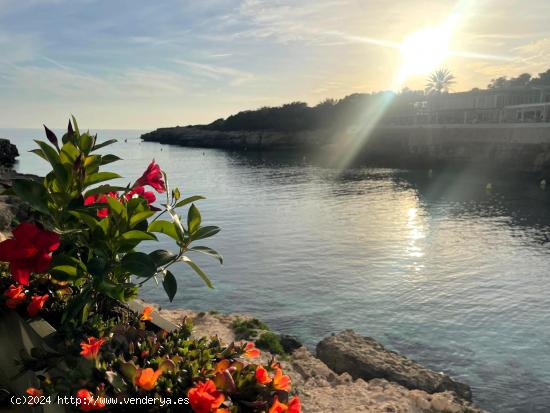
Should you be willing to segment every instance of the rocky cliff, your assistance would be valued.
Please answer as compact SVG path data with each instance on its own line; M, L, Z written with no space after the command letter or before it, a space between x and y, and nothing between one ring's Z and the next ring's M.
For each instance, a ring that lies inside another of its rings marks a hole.
M340 132L325 130L314 130L292 133L265 131L215 131L192 127L161 128L141 136L146 141L195 147L234 149L301 149L338 162L338 159L354 154L356 160L391 167L416 167L429 168L450 165L475 165L485 168L503 169L509 171L548 173L550 178L550 124L485 124L481 125L457 125L387 126L370 129Z

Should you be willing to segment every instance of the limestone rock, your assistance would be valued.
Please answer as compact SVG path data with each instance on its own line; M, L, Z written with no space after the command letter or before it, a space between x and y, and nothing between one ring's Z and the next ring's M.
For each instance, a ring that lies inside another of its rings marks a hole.
M352 330L346 330L339 334L327 337L317 345L317 356L333 370L338 373L348 372L355 379L360 378L366 380L381 378L400 384L409 389L417 389L432 393L450 391L455 392L457 396L466 400L471 400L471 391L468 385L455 381L445 374L435 372L395 352L386 349L374 339L358 335Z

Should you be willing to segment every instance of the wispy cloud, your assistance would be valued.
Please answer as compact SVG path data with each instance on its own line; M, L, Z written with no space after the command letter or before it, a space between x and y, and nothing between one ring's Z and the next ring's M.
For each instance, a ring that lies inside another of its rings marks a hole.
M245 71L228 67L206 63L196 62L183 59L173 59L174 62L187 67L191 69L196 75L209 77L209 78L218 80L223 79L229 79L229 83L232 85L239 85L255 77L253 74Z

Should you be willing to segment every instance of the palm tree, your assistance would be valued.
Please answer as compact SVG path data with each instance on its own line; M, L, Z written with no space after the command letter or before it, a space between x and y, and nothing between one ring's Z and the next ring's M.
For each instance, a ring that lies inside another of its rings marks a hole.
M427 94L442 93L448 93L451 85L455 84L455 78L453 74L447 69L440 69L432 73L428 79L428 83L426 85L425 91Z

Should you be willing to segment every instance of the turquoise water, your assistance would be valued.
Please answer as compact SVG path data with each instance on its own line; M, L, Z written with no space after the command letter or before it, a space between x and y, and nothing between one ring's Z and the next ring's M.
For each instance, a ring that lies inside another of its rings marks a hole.
M470 173L413 172L404 170L356 168L341 173L297 156L183 148L140 142L135 131L100 131L100 136L129 138L111 148L126 161L120 163L118 171L133 181L154 157L186 194L202 194L209 198L199 204L205 223L221 226L224 230L207 244L225 254L224 266L199 258L215 283L213 292L185 268L178 268L179 290L174 303L167 303L163 290L150 283L141 296L167 307L184 306L199 310L216 309L223 312L251 312L267 322L274 329L297 336L311 347L327 334L348 328L373 337L436 370L444 371L472 385L476 402L494 413L550 412L550 244L542 245L545 233L550 233L550 189L541 191L535 179L494 178ZM0 130L0 136L12 137L22 151L31 147L30 137L43 136L39 131ZM17 168L24 172L42 173L46 164L31 154L23 153ZM486 183L492 182L493 191L485 191Z

